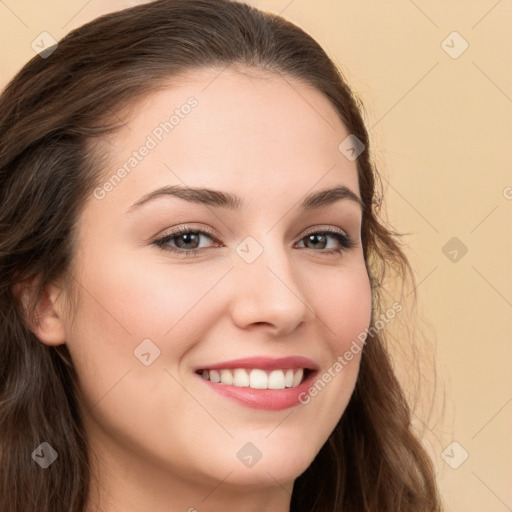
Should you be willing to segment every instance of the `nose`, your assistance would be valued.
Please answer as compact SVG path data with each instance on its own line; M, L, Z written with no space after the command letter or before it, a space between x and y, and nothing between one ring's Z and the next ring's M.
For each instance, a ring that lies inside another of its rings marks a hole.
M238 258L233 274L231 294L232 300L231 308L233 321L240 329L249 329L254 326L265 326L273 335L282 337L296 329L303 323L311 322L316 316L315 312L307 299L306 281L300 277L299 269L295 268L290 260L289 249L280 246L270 249L265 247L262 253L253 261L249 263L242 258Z

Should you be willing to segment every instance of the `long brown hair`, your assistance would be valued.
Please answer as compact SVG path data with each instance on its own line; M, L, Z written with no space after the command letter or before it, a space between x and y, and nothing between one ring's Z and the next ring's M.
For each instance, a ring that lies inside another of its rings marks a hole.
M362 244L373 293L372 328L383 311L384 277L406 275L413 281L410 265L395 234L380 218L379 176L370 158L369 139L362 117L362 106L323 49L301 29L282 18L238 2L226 0L160 0L100 17L65 36L50 56L31 58L0 95L0 510L4 512L84 512L91 478L86 438L77 405L75 373L65 345L51 347L39 342L29 327L36 320L35 306L46 284L66 275L65 288L74 289L71 274L77 221L85 203L101 177L101 164L92 142L120 124L116 112L187 70L208 67L219 68L239 64L290 76L316 88L329 99L349 132L357 137L366 148L356 161L363 204ZM290 508L295 512L431 512L441 510L431 461L411 428L411 412L391 365L382 330L376 329L364 348L356 388L340 421L308 469L295 481ZM31 458L31 452L44 441L55 449L61 462L43 471ZM29 301L21 301L20 284L36 282Z

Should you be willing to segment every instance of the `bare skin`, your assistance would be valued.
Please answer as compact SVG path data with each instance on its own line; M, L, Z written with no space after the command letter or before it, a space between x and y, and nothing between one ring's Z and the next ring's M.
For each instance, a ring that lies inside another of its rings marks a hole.
M132 106L127 125L100 145L108 155L103 184L152 136L157 143L122 180L89 198L80 219L73 274L79 284L79 299L74 316L65 309L65 289L57 283L47 288L48 308L36 333L46 345L67 344L78 375L85 426L91 445L94 471L89 511L163 512L236 510L240 512L288 512L294 480L308 467L343 414L353 390L359 369L360 352L309 402L278 411L252 408L213 392L195 372L196 367L240 358L302 356L317 363L319 376L326 372L370 323L371 291L361 244L361 207L348 198L311 211L300 211L299 204L309 193L344 185L360 197L356 165L339 152L338 146L349 134L328 100L315 90L289 77L259 72L243 73L231 69L195 71ZM236 194L244 203L239 211L193 203L166 194L128 211L141 197L165 185L208 188ZM193 257L184 257L170 251L184 246L183 235L159 247L153 242L183 225L196 230L210 229L214 235L202 234ZM158 141L154 129L192 96L198 101L192 109L183 109L176 125ZM306 236L329 229L349 235L355 246L347 250L331 235L315 244ZM260 461L248 468L236 454L250 441L262 454ZM262 253L249 264L236 249L250 236L249 254ZM145 339L152 340L145 352L146 366L133 354Z

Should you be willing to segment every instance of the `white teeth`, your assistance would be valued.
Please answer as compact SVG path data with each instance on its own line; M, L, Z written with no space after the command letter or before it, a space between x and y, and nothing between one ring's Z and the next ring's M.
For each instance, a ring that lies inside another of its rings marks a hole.
M295 387L299 385L302 380L303 376L303 371L304 370L300 369L295 373L293 380L293 387Z
M271 389L284 389L285 387L285 376L283 371L281 370L273 370L268 377L268 388Z
M233 373L229 370L225 369L220 371L220 382L223 384L232 385L233 383Z
M249 378L250 382L249 386L254 389L264 389L268 388L268 377L265 371L258 369L254 369L250 371Z
M291 369L266 371L261 369L253 369L249 370L239 368L233 370L229 369L213 370L203 370L201 374L204 379L216 383L220 383L226 385L233 385L237 387L250 387L254 389L282 389L296 387L302 382L304 374L304 369L299 369L295 370Z
M220 381L220 373L216 370L210 370L209 373L209 378L211 382L219 383Z
M248 387L250 382L249 377L247 373L244 369L235 369L234 372L233 385L237 386L238 387Z

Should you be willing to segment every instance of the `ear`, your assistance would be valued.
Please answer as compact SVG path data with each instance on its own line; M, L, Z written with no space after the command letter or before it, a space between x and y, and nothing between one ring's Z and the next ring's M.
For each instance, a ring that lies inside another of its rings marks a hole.
M51 346L57 346L65 343L66 339L64 324L63 310L60 306L63 297L59 297L62 290L55 284L49 284L43 290L39 298L35 298L36 287L38 283L38 278L33 278L32 280L17 284L15 288L19 295L20 301L23 306L25 319L29 328L42 343ZM37 300L34 309L35 317L30 319L29 312L29 305L33 300Z

